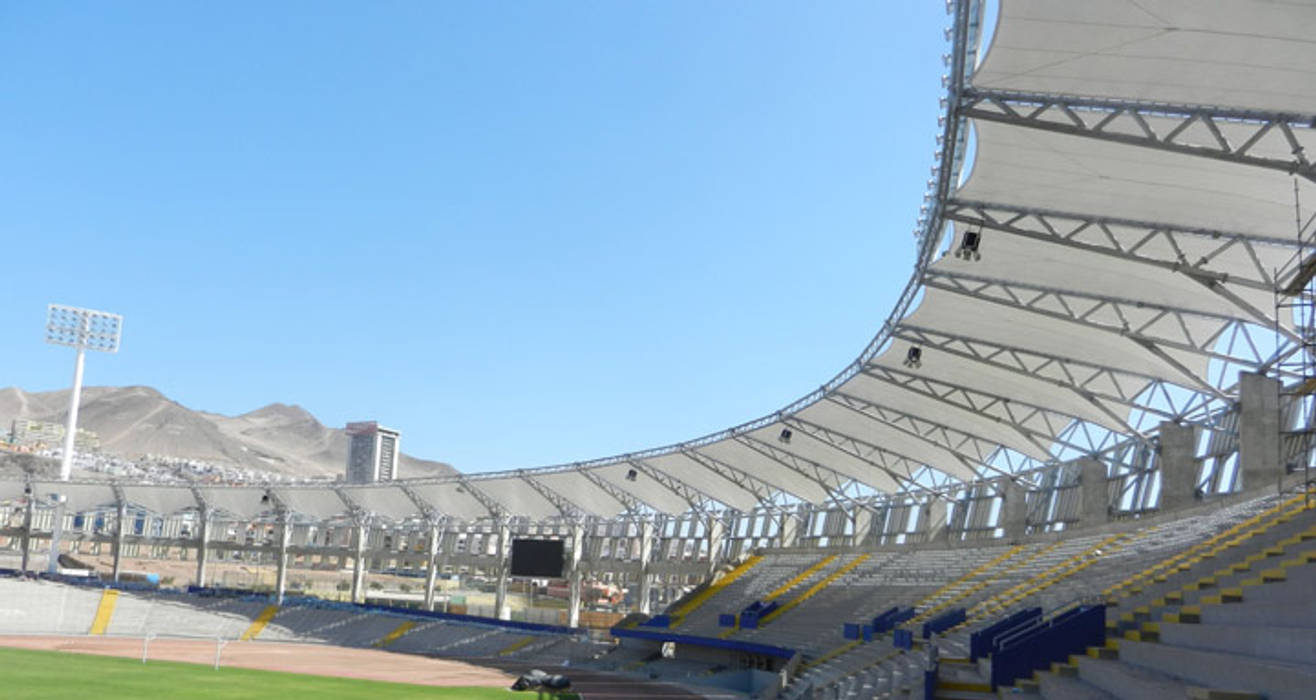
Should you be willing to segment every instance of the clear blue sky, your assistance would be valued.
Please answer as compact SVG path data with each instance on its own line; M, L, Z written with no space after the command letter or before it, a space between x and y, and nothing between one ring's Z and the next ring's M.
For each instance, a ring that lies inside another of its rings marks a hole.
M250 3L6 3L0 12L0 225L5 295L0 310L0 384L45 391L69 385L73 353L41 342L46 303L58 302L119 312L127 317L121 353L88 358L87 385L151 385L191 408L235 415L275 401L301 404L330 426L373 417L402 430L405 451L474 471L580 460L692 438L775 410L821 384L854 358L879 327L911 273L914 223L933 158L947 17L941 1L794 2Z

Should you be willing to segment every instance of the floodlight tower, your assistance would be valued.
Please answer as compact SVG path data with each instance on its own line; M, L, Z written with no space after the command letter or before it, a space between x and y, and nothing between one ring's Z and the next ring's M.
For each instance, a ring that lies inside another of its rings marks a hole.
M69 346L77 350L73 383L61 457L60 481L69 481L71 474L86 350L114 353L118 350L121 335L122 315L55 304L49 304L46 331L46 343ZM57 494L48 569L51 574L57 573L60 541L64 512L64 495Z

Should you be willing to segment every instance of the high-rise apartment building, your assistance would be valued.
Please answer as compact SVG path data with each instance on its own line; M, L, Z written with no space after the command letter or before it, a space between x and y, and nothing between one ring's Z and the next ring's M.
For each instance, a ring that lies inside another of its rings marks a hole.
M346 430L350 440L347 458L346 479L347 483L370 483L393 480L399 477L400 432L384 427L373 421L347 423Z

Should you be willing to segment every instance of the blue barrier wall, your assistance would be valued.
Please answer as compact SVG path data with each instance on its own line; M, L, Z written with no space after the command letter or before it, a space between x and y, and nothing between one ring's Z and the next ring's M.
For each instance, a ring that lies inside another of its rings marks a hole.
M1017 679L1031 676L1034 671L1048 667L1051 663L1067 659L1070 655L1081 653L1089 646L1099 646L1105 643L1105 606L1099 605L1073 609L1038 626L1003 636L991 658L991 684L993 692L1000 686L1013 684Z
M741 641L701 637L654 630L613 628L612 633L614 637L643 639L661 642L671 642L709 648L725 649L789 660L795 656L796 650L787 648Z
M996 640L1000 637L1020 626L1041 619L1041 607L1035 607L1020 611L981 630L974 632L970 635L970 660L974 661L987 656L993 651Z

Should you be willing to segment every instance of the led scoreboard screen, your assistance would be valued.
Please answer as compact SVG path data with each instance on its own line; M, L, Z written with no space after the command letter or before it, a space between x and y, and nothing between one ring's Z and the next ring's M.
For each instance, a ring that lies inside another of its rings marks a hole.
M538 578L559 578L563 576L564 560L564 540L513 539L511 555L511 576Z

